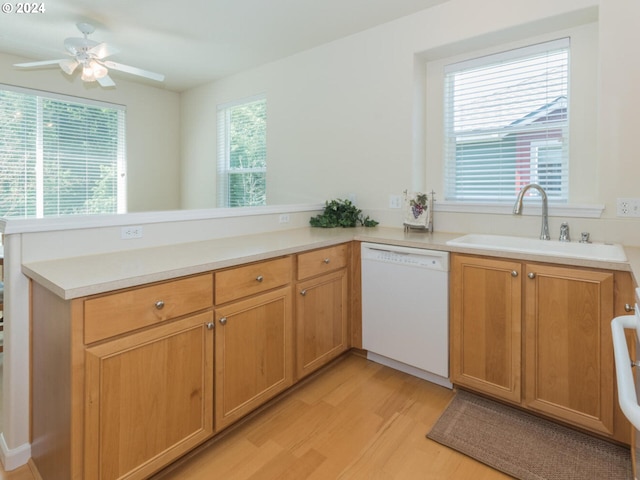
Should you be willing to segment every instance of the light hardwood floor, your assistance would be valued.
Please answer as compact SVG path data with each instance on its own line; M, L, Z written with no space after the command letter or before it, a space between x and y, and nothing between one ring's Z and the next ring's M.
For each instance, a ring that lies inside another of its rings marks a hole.
M424 437L453 396L452 391L366 360L359 355L349 354L272 405L224 433L220 437L155 476L152 480L209 480L215 478L230 480L332 480L336 479L414 480L459 479L490 480L511 478ZM26 467L8 474L0 471L0 480L34 480Z
M489 480L510 478L480 463L429 440L425 436L451 399L452 391L369 361L357 355L349 355L268 408L211 444L182 464L157 475L154 480L202 479L223 478L227 480L260 480L407 479L460 479Z

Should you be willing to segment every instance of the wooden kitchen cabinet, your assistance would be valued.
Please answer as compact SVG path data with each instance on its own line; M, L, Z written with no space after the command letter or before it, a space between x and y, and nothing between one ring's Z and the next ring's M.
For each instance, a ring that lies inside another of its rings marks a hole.
M311 373L340 355L349 348L348 331L348 273L349 245L344 244L297 255L297 273L298 281L296 288L296 378L301 378Z
M451 258L451 383L468 387L495 397L517 403L521 401L521 276L522 266L519 262L453 254Z
M615 315L614 304L616 293L628 288L626 276L603 270L542 264L454 254L452 260L451 332L452 383L505 400L563 422L624 442L629 442L629 436L618 419L610 322Z
M216 272L216 302L234 300L216 307L215 314L215 425L217 430L222 430L293 384L293 328L291 283L292 271L292 257L284 258Z
M32 283L32 458L41 478L79 480L144 479L213 435L213 275L209 273L93 296L66 301L37 283Z
M87 348L86 355L85 452L85 479L99 479L144 478L213 435L213 312L208 311L142 332Z
M615 389L613 348L610 323L614 315L614 276L612 272L534 264L526 264L527 275L524 280L526 301L525 308L525 406L537 411L605 435L614 435L614 393Z

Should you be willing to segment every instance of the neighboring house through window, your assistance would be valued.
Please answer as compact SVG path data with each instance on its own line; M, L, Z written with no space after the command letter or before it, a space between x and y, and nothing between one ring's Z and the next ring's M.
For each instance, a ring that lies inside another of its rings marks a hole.
M230 103L218 106L218 207L256 206L266 205L266 175L267 161L266 138L267 119L266 112L266 99L263 95L237 102Z
M38 218L63 215L124 213L126 209L125 109L121 106L47 93L0 85L0 217Z
M512 201L523 186L529 183L537 183L544 187L551 201L568 202L569 130L568 99L569 71L569 39L562 39L450 65L445 68L445 149L445 198L452 201Z

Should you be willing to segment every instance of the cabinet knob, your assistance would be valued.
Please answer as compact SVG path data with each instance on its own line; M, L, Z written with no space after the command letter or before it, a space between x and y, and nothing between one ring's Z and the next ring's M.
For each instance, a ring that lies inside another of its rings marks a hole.
M624 305L624 310L627 312L634 312L635 310L635 308L631 305L627 303L627 304Z
M262 282L264 278L263 277L262 275L258 275L256 278L257 283L258 282Z
M215 329L214 328L214 322L209 322L206 324L206 328L209 330Z
M527 274L528 278L533 279L537 276L536 275L534 272L531 272Z
M160 300L158 301L156 301L154 305L156 309L160 310L164 308L164 301Z
M329 264L330 263L330 259L328 258L326 258L322 261L326 264Z
M219 319L219 323L222 325L226 325L227 321L227 317L223 317Z
M307 291L308 290L304 289L300 291L300 295L303 296L305 296L307 292Z
M518 276L518 272L515 270L514 269L511 273L512 278L513 277L517 277Z

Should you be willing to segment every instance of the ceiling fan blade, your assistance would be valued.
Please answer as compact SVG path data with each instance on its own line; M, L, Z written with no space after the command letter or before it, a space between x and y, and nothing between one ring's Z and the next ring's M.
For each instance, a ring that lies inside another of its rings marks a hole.
M99 84L103 87L111 87L115 86L115 83L108 74L104 76L96 79Z
M119 53L120 51L119 49L113 46L106 43L101 43L89 49L88 53L98 59L103 59L109 56Z
M60 60L59 65L64 72L69 75L71 75L75 70L79 64L75 59L66 59L61 61Z
M39 67L44 66L55 65L68 59L58 59L56 60L50 60L31 62L24 63L14 64L15 67L26 68Z
M139 68L126 65L110 61L104 61L104 65L109 68L131 74L140 76L161 82L164 81L165 75L144 70Z

